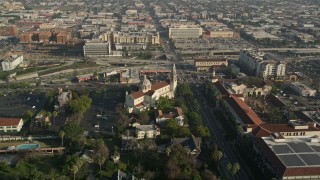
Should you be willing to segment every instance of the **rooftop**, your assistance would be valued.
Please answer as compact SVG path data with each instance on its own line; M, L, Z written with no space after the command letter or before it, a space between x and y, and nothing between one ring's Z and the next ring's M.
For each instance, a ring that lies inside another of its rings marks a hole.
M0 127L3 126L17 126L19 123L21 119L22 118L0 118Z
M256 138L256 145L258 146L271 162L273 165L282 176L295 176L316 175L320 175L320 144L317 142L310 142L310 139L288 139L284 142L276 142L270 137L266 137L262 138Z

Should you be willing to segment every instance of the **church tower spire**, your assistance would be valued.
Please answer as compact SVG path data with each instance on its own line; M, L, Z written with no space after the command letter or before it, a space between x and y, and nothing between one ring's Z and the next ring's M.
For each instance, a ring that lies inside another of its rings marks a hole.
M170 88L171 92L172 90L174 93L177 86L177 76L176 67L174 63L173 65L171 75Z

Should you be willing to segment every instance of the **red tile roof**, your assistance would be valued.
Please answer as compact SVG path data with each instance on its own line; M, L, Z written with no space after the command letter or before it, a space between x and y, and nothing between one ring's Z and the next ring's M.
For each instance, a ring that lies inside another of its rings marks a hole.
M145 95L152 96L153 95L155 91L151 90L149 90L149 91L145 93Z
M260 125L264 123L252 109L243 101L237 97L233 96L231 96L225 100L227 101L227 102L238 115L240 117L244 124L253 124Z
M262 124L258 126L253 126L252 129L252 134L256 137L266 137L270 136L272 133L281 132L298 132L315 131L320 131L320 130L318 127L314 127L311 125L309 125L308 129L293 129L295 128L288 124L269 124L265 123L267 124Z
M165 81L162 81L155 84L152 84L151 89L151 90L155 91L169 85L169 83Z
M21 119L22 118L0 118L0 126L15 126L19 125L19 123Z
M222 95L226 95L229 96L230 94L224 86L220 81L218 81L214 83L215 86Z
M131 93L132 97L135 99L139 98L144 96L144 93L140 91L135 92Z

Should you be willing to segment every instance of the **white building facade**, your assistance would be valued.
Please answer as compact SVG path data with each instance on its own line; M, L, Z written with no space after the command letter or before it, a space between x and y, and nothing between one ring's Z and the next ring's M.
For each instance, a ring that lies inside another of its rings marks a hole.
M9 132L20 132L23 126L23 120L19 118L0 118L0 132L6 133Z
M11 56L10 58L3 61L2 62L2 70L5 71L9 71L14 70L17 66L23 62L23 55L19 56L15 55Z
M316 94L317 90L311 88L306 85L299 82L295 82L291 83L291 85L292 89L300 95L305 97L310 96L316 96Z
M284 62L264 59L264 55L266 55L262 52L259 52L247 50L241 50L240 52L239 61L241 66L241 70L250 74L264 79L271 78L281 78L285 76L286 70L286 65Z
M163 81L153 84L148 80L146 76L144 76L144 78L140 86L140 90L136 92L130 94L126 94L125 107L126 105L127 110L129 113L136 112L140 112L151 107L155 107L155 104L157 100L161 97L175 98L174 97L175 92L177 85L177 79L176 68L174 64L172 70L171 78L170 82Z
M169 28L169 37L175 39L191 39L191 38L195 39L199 38L202 34L203 31L202 28L193 28L185 27L181 26L183 27L173 28Z

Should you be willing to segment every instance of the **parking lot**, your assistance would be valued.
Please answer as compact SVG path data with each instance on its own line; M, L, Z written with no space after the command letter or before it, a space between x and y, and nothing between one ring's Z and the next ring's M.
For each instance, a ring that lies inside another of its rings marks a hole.
M27 94L26 93L24 94L7 94L0 97L0 117L21 117L24 112L28 110L30 110L33 112L37 111L37 109L42 108L45 102L44 94L43 93L39 94L35 94L31 93Z
M93 91L90 92L90 96L92 99L92 105L90 109L85 113L82 121L81 124L85 129L87 131L91 131L112 132L113 130L112 128L116 126L118 118L117 117L116 108L119 103L123 103L122 101L123 95L121 90L119 90L120 86L116 88L109 88L105 90Z

